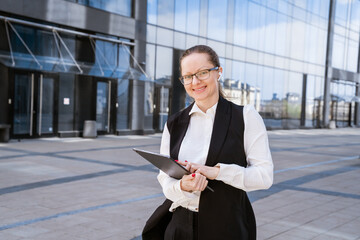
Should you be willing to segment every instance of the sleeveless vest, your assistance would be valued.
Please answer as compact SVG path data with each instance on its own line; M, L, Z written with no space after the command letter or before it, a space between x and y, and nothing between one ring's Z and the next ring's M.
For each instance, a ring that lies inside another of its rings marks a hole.
M198 234L199 240L217 240L222 239L233 240L256 240L256 222L252 207L247 195L244 191L233 187L217 180L209 180L208 185L215 190L212 192L206 189L201 193L199 205L199 211ZM218 102L210 145L206 162L206 166L214 166L218 163L235 164L245 167L247 166L243 140L244 132L243 107L234 104L220 97ZM167 125L170 135L170 154L173 159L178 159L180 147L187 130L190 120L189 113L193 105L192 105L168 118ZM145 226L142 234L143 240L163 239L164 234L167 224L171 219L172 213L168 211L172 203L168 198L163 204L159 206L148 220Z

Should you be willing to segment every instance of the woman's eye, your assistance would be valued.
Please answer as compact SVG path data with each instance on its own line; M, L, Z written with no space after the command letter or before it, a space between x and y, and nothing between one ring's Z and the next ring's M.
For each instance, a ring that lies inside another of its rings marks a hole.
M202 71L197 74L201 76L202 75L206 75L207 73L207 71Z

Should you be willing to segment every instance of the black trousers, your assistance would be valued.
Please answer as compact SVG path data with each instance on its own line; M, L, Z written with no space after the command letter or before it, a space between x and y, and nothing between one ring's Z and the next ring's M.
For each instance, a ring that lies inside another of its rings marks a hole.
M164 240L197 240L198 238L198 213L196 212L191 211L181 207L178 207L173 213L172 218L167 227L165 231L165 235Z

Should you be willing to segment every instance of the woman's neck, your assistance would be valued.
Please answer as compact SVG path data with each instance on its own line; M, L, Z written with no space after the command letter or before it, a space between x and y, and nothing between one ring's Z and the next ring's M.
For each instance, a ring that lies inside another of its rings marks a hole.
M205 113L206 113L206 111L217 103L219 99L219 95L218 95L212 99L207 99L200 101L202 100L195 101L197 105L200 109L201 110Z

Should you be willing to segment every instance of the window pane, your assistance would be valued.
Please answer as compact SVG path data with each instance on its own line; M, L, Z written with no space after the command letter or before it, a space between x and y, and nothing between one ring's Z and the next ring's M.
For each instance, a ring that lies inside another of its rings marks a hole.
M291 57L299 60L303 60L304 58L304 52L305 32L305 23L298 20L293 19L292 25L291 28L291 35L292 33L291 40Z
M158 0L158 20L157 24L160 26L163 26L169 28L173 28L174 22L174 0Z
M127 70L130 66L130 47L125 45L119 45L119 59L118 66L120 69Z
M276 22L277 14L275 11L268 9L267 9L266 13L266 17L265 36L265 51L269 52L270 53L275 53L275 48L276 26Z
M334 34L333 42L332 55L332 66L340 69L344 69L344 59L345 45L345 41L344 37L340 36L341 35Z
M156 80L160 80L165 79L170 80L172 75L172 56L173 50L170 48L163 47L157 46L156 51Z
M351 29L358 32L360 31L360 1L352 1L351 4L351 10L350 27Z
M208 16L212 17L208 17L208 37L217 40L221 41L225 41L226 39L226 35L227 17L226 19L227 13L227 7L228 5L227 0L222 0L220 5L218 0L209 0L209 9Z
M147 0L147 22L153 24L157 24L157 0Z
M154 79L155 77L155 45L149 44L147 44L146 47L146 71L149 75L151 79Z
M128 114L129 86L129 80L127 79L118 79L117 100L118 105L117 112L117 129L127 129L129 128L128 123Z
M196 36L199 32L199 23L200 5L200 0L189 0L187 6L187 33L196 34Z
M276 52L278 55L285 56L286 54L286 45L288 41L287 40L287 30L286 32L287 26L287 18L285 15L278 13L277 16L276 35Z
M125 16L131 16L131 11L132 1L130 0L90 0L86 1L82 0L77 2L78 3L96 8L115 13Z
M347 68L346 68L348 71L357 72L357 66L358 58L359 46L355 41L349 40L348 45L347 62Z
M101 66L107 68L111 68L108 70L114 69L117 64L117 45L118 44L100 40L96 40L96 54L95 59L99 62Z
M259 38L259 31L260 23L259 19L260 9L259 5L251 2L249 2L248 9L247 29L247 47L251 48L256 49L258 48Z
M175 18L174 29L176 30L185 32L186 28L186 1L182 0L175 0Z
M247 23L247 15L248 1L238 0L236 0L235 7L234 25L234 43L239 45L244 46L246 45Z
M336 1L335 14L335 22L340 25L346 26L347 15L348 11L348 2L346 1Z

